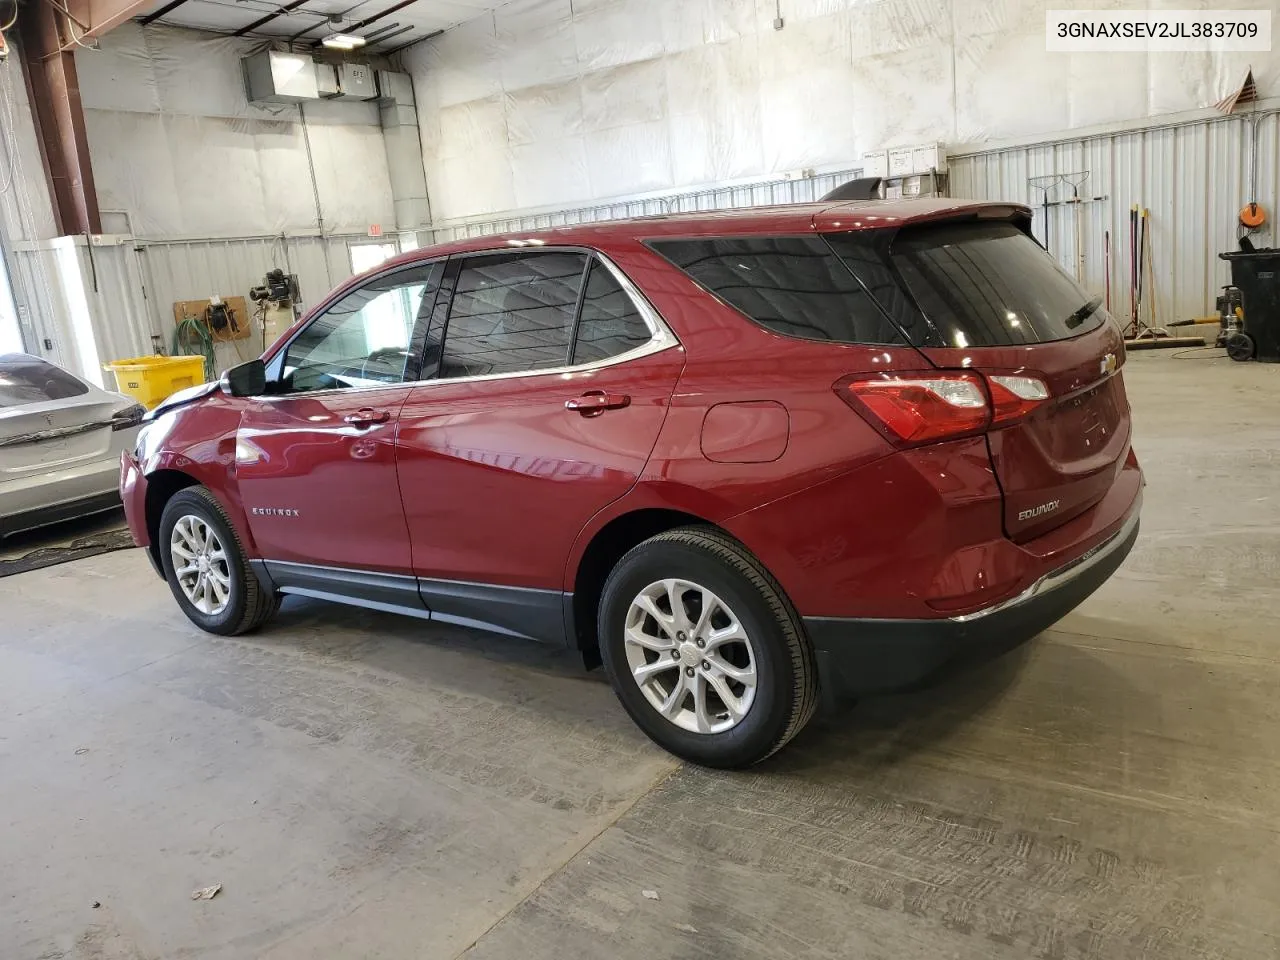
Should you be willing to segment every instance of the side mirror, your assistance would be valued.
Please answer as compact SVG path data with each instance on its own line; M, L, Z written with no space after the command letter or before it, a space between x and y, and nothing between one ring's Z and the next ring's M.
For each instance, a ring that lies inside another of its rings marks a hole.
M266 376L265 365L261 359L254 359L230 368L223 373L220 383L221 389L231 397L248 397L264 394L266 386Z

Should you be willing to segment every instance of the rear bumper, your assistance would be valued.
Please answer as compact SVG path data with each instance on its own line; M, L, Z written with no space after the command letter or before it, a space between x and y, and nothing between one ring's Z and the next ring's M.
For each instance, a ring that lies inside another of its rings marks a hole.
M16 533L114 509L120 506L120 498L116 491L112 490L104 493L100 493L30 509L20 513L0 517L0 538Z
M116 471L114 458L103 458L69 467L0 482L0 536L7 536L13 533L111 509L120 504L115 481Z
M1067 614L1101 586L1124 561L1138 537L1141 500L1140 492L1116 532L1079 556L1042 576L1016 596L976 611L943 619L907 620L805 617L804 622L816 653L824 700L829 703L849 697L907 689L924 683L958 662L980 660L1003 653L1034 637Z

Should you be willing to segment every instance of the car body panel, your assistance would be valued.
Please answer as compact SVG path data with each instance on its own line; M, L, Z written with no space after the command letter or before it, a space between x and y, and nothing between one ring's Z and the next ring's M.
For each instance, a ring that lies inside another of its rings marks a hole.
M85 391L74 396L0 407L0 536L115 507L119 501L110 496L116 491L120 454L133 446L139 427L113 424L114 416L137 406L133 399L95 387L56 367L61 375L77 381ZM18 355L27 363L54 365L39 358Z
M1073 339L1007 347L957 348L922 348L921 352L938 367L972 369L1034 377L1046 383L1051 398L1020 422L988 432L992 461L1005 495L1004 523L1007 534L1016 541L1029 540L1085 512L1107 493L1124 463L1130 441L1130 416L1123 384L1124 343L1116 324L1108 322Z
M399 476L412 546L412 569L419 576L558 590L575 535L595 513L627 494L641 475L668 412L669 400L684 362L683 348L677 346L600 367L571 372L536 372L520 376L426 382L414 386L400 417ZM626 406L587 415L565 408L567 403L593 391L625 398Z
M399 575L413 572L397 473L396 437L399 413L412 389L405 385L247 399L243 403L243 415L236 434L235 474L257 550L265 559L381 570ZM348 418L360 418L363 410L385 419L381 422L348 423Z

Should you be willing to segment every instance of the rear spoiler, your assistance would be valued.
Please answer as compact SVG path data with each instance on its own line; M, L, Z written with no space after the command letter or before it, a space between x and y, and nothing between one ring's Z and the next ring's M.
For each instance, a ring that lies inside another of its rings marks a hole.
M883 179L878 176L868 178L857 178L846 182L820 198L820 202L830 202L876 200L884 198L883 185Z

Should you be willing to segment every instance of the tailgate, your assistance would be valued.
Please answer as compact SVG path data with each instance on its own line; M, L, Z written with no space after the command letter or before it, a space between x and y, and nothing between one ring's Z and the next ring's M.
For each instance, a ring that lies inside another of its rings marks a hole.
M1048 388L1049 397L1023 418L987 433L993 468L1003 493L1005 533L1014 541L1029 540L1080 515L1101 500L1121 470L1130 445L1129 407L1120 370L1123 363L1123 344L1115 326L1109 323L1073 340L1023 347L1016 351L993 349L964 351L971 367L990 374L1017 371L1019 375L1039 378ZM924 353L939 366L955 366L955 349L924 349Z
M1016 541L1028 540L1074 518L1100 501L1117 477L1127 454L1130 437L1129 410L1120 371L1125 356L1120 329L1095 296L1081 288L1027 233L1027 219L1020 214L1003 222L979 217L909 225L894 232L886 253L879 253L858 233L828 239L871 288L867 270L874 267L876 299L896 318L910 341L937 368L982 373L993 412L986 434L992 465L1003 494L1005 535Z

